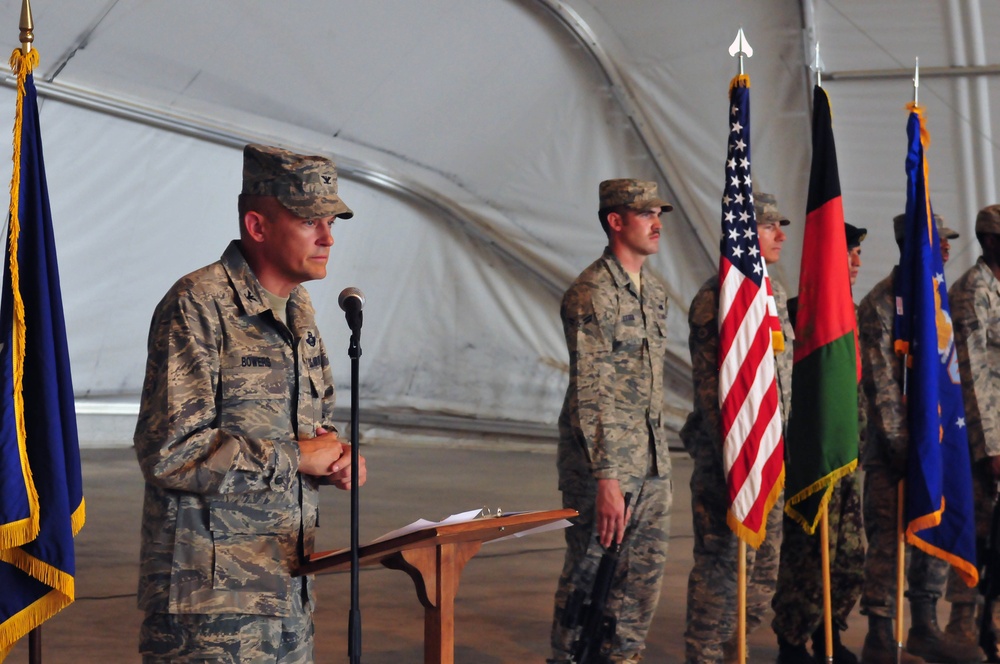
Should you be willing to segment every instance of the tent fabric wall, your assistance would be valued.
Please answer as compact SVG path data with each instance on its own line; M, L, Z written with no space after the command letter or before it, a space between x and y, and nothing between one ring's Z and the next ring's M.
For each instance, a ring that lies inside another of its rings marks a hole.
M366 293L360 401L368 413L398 411L532 425L551 432L567 381L567 357L557 314L561 291L603 248L605 239L596 220L597 182L608 177L656 178L675 203L652 265L671 287L668 407L676 429L690 404L686 314L690 298L715 269L728 116L726 88L738 65L726 52L741 24L755 52L745 65L751 77L755 189L773 192L792 223L776 278L796 292L810 152L808 46L818 38L827 72L910 68L915 54L926 68L996 63L998 45L982 40L983 26L1000 22L1000 9L990 3L924 0L901 3L672 1L563 0L422 0L418 2L310 0L292 3L102 0L50 0L33 4L44 137L77 397L135 399L141 386L147 324L157 300L177 277L216 258L236 232L235 197L239 190L241 142L253 140L332 155L342 170L341 192L357 216L337 223L329 277L309 284L342 394L348 394L347 329L335 300L342 287L357 286ZM904 202L905 103L913 96L909 79L833 77L824 84L831 96L847 218L870 230L856 296L859 300L897 258L887 223ZM935 208L964 234L954 245L948 276L954 280L979 255L971 231L975 211L995 197L995 78L923 78L921 90L933 138L929 156ZM13 49L21 0L0 0L0 13ZM0 86L0 120L13 117L13 93ZM578 34L558 18L572 14L588 31ZM596 48L607 55L612 76L594 56Z

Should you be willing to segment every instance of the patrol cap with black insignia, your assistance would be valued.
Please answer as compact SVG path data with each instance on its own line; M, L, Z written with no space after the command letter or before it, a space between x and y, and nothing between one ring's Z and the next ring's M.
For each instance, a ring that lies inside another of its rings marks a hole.
M857 227L845 222L845 230L847 246L848 250L858 247L865 240L867 233L867 229Z
M249 195L273 196L285 207L294 214L305 219L313 219L333 216L348 219L353 216L353 211L339 198L336 166L332 160L322 156L297 154L284 149L256 144L247 144L244 149L243 180L242 193Z
M661 213L672 211L673 205L659 197L656 182L627 178L621 179L611 179L602 181L599 186L599 210L603 210L616 207L626 207L633 210L640 211L646 210L656 207L661 207Z
M754 202L754 211L756 219L756 223L759 225L767 223L778 223L782 226L786 226L791 223L786 217L779 212L776 202L776 197L772 194L761 192L754 192L753 196Z
M980 233L991 234L1000 234L1000 204L995 204L981 209L977 215L975 226L975 231L978 235Z

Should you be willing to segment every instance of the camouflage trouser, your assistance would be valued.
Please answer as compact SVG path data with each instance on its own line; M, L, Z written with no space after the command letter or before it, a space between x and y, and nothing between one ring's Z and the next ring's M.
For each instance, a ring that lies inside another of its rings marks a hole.
M782 543L777 588L772 605L776 615L771 625L778 636L791 644L804 644L823 621L823 585L819 525L814 535L808 535L799 523L786 515L783 520L784 537ZM862 503L858 472L838 480L831 493L828 504L829 550L832 620L834 629L847 629L847 618L861 594L863 585L865 553L863 539Z
M139 650L144 664L178 664L200 662L216 662L228 664L311 664L313 660L313 642L314 628L311 611L303 607L300 593L296 592L291 616L278 617L238 614L179 614L151 613L146 615L141 627Z
M865 468L864 489L864 520L868 546L865 562L865 577L861 605L861 614L888 617L895 617L897 566L897 530L898 480L886 466L871 464ZM948 574L948 565L943 561L907 545L907 596L911 602L934 601L941 597Z
M983 564L982 556L985 555L990 533L992 515L997 488L996 483L986 463L973 464L972 472L973 492L977 546L977 550L980 556L979 564L981 569ZM968 587L958 574L952 568L949 573L945 598L952 603L977 603L981 597L977 587Z
M722 644L735 633L737 625L738 540L728 525L726 518L728 508L727 487L721 467L712 463L703 463L696 459L691 485L694 538L694 564L688 580L686 640L686 661L693 664L723 662ZM762 624L775 589L782 535L781 521L784 501L782 496L767 516L767 536L759 549L747 548L747 634Z
M626 531L608 600L606 614L615 616L617 625L610 649L610 661L620 661L643 651L648 630L658 604L668 546L672 492L672 481L669 475L649 478L635 487L622 485L622 492L632 492L632 516ZM575 642L579 636L579 628L564 626L564 611L569 597L579 588L590 594L600 560L605 551L598 541L595 525L595 495L563 492L563 506L577 510L579 515L565 532L567 547L564 564L555 597L555 608L551 635L552 661L568 662Z

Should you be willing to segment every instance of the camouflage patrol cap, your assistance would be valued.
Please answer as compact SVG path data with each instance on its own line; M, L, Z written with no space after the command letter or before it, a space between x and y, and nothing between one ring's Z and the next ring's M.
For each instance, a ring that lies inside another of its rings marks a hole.
M673 209L672 205L659 197L656 183L651 181L645 181L634 179L609 179L601 182L599 186L599 210L616 207L627 207L634 210L647 210L654 207L661 207L661 213L669 212Z
M934 216L940 238L950 240L959 238L961 234L946 225L942 217L935 213Z
M858 247L866 237L868 229L856 227L851 224L845 222L846 241L848 250Z
M243 180L242 193L250 195L273 196L285 207L294 214L305 219L311 219L334 216L346 219L353 217L353 213L338 195L337 171L334 162L326 157L301 155L279 148L249 143L244 149Z
M946 226L942 217L935 213L933 215L938 231L939 238L946 239L954 239L960 237L959 233ZM893 219L894 235L897 243L903 242L905 234L905 213L897 215Z
M979 211L976 219L975 230L977 234L981 233L1000 234L1000 204L996 204L986 207Z
M783 226L789 225L790 221L779 212L777 207L775 195L762 192L756 192L753 194L754 202L754 210L757 224L772 223L776 222Z

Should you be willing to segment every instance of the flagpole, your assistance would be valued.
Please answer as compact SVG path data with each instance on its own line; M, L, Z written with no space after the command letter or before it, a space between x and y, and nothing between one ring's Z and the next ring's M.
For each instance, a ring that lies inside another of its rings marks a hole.
M31 50L31 46L34 39L33 30L33 23L29 0L22 0L22 4L19 25L19 40L21 44L21 51L23 56L27 56ZM28 658L29 664L42 664L42 639L41 624L28 632Z
M903 648L903 613L905 556L904 515L905 480L900 480L897 489L897 546L896 569L897 574L896 605L896 625L895 632L897 651L897 663L901 659Z
M896 648L896 659L897 663L901 661L903 650L903 633L904 623L903 608L905 577L905 534L904 523L905 479L900 479L897 488L897 545L896 568L896 624L895 628ZM905 406L907 401L908 389L909 347L907 343L905 352L901 352L903 377L902 384L902 399ZM919 77L919 56L915 56L915 67L913 81L914 92L913 97L914 108L918 107Z
M739 76L744 75L744 57L752 57L753 50L746 40L742 27L740 27L737 35L734 41L729 48L730 55L735 57L738 56L739 64Z
M29 0L22 0L22 5L19 25L21 48L23 54L26 56L31 49L31 44L34 40L33 31L33 24Z
M737 592L737 660L740 664L744 664L747 660L746 598L747 594L747 576L746 543L743 539L738 537L738 569ZM753 51L746 39L741 26L735 39L729 48L729 55L738 56L740 77L744 75L744 57L752 57Z
M821 76L823 68L822 62L820 58L820 45L818 41L816 42L815 47L814 61L810 68L816 74L816 86L822 87L822 78Z
M821 565L823 588L823 625L825 641L825 659L828 664L833 664L833 632L832 601L829 547L829 532L828 503L824 503L820 512L821 524L820 535ZM814 60L810 68L815 74L817 87L822 87L822 74L823 66L820 57L820 45L818 40L815 45Z
M746 598L747 592L746 583L747 565L746 552L746 542L738 538L738 574L737 597L738 616L737 627L738 640L737 651L737 660L739 664L743 664L747 661L746 620Z
M825 641L825 656L827 664L833 664L833 636L832 613L831 584L829 547L829 535L828 504L824 504L821 511L821 524L820 541L823 582L824 631Z

